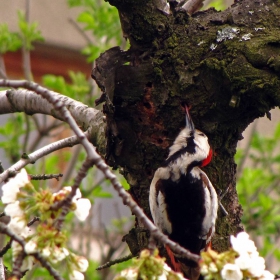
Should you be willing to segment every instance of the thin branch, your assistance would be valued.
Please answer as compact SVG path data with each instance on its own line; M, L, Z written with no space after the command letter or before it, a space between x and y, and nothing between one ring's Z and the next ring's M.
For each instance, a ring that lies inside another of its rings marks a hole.
M59 173L61 174L47 174L33 175L29 174L31 180L42 180L57 179L55 180L59 181L59 178L63 177L63 174Z
M94 190L95 189L99 186L100 186L100 184L104 182L106 178L104 177L103 177L93 185L90 189L86 190L83 191L83 195L86 197L88 197Z
M55 270L48 261L44 258L37 252L32 254L31 255L35 257L35 259L39 261L43 267L45 267L51 275L56 280L64 280L64 278L59 275L58 271Z
M0 258L2 258L7 252L11 247L13 239L11 238L3 248L1 249L0 254Z
M121 258L110 261L96 268L96 270L100 270L111 267L113 265L127 261L135 257L136 256L131 255L133 254L128 254L130 255Z
M35 125L36 123L37 131L38 133L36 137L33 141L33 143L31 143L29 148L28 151L33 151L39 144L42 140L44 136L49 136L50 131L63 125L63 122L61 122L55 119L49 126L44 126L43 129L39 126L37 126L38 122L39 121L35 118L33 118ZM33 117L35 117L34 115Z
M28 222L27 226L29 227L33 225L35 222L40 221L40 218L35 216L30 222Z
M22 158L17 162L0 174L0 183L1 183L7 179L11 173L14 173L18 171L22 168L31 163L35 163L36 161L44 156L61 149L67 147L71 147L78 144L79 142L78 138L77 136L73 136L55 142L48 145L28 155L24 158Z
M28 115L24 114L25 121L26 127L26 132L24 137L23 146L23 152L27 152L27 146L29 138L30 132L30 117Z
M23 38L22 54L23 64L24 75L25 79L30 81L33 79L32 76L31 66L30 51L27 47L26 40L26 38ZM28 24L29 23L30 13L30 2L31 1L27 0L25 2L25 20Z
M76 21L75 21L71 18L68 19L68 20L79 33L80 33L87 43L87 44L92 45L93 45L93 42L83 29L78 25Z
M12 89L8 90L0 91L0 114L5 114L17 112L24 112L31 115L39 113L52 116L57 119L64 121L65 120L59 110L53 110L53 106L47 102L39 95L34 92L33 87L32 91L24 89ZM104 115L101 111L90 107L80 102L58 93L51 91L47 91L53 95L56 100L63 103L69 110L71 114L82 129L86 130L91 127L97 131L97 128L100 132L100 129L104 123L102 119ZM6 87L8 86L13 87L13 83L18 82L14 87L24 87L24 83L27 81L20 81L6 80L0 79L0 87ZM39 123L35 123L37 127L41 128ZM41 91L47 90L40 86ZM37 84L29 82L35 86Z
M3 79L7 79L7 77L5 65L3 56L0 52L0 77L5 78Z
M63 279L59 274L51 265L48 261L46 261L38 252L36 253L30 254L30 255L35 257L42 265L44 267L48 270L51 275L52 276L53 276L55 280L63 280ZM0 232L9 236L15 241L19 243L24 250L25 243L24 239L15 234L10 230L8 226L7 226L3 223L0 222ZM18 278L18 273L16 270L16 275ZM24 257L24 256L20 256L22 260ZM22 251L24 255L25 255L24 251ZM19 269L21 265L22 264L20 264Z
M70 161L68 163L66 170L62 179L60 182L59 187L60 189L64 184L64 183L68 181L74 169L78 159L78 157L80 153L81 149L81 145L77 145L73 152Z

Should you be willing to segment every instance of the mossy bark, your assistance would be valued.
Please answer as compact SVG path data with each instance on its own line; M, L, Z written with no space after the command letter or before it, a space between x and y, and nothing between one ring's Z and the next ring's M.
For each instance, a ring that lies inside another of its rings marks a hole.
M107 159L112 166L119 167L131 186L130 192L146 213L150 216L148 200L149 186L155 171L162 163L168 152L168 148L184 124L184 113L180 106L184 101L191 105L191 114L196 127L207 134L214 153L214 160L205 169L218 193L228 191L222 201L230 215L224 216L219 210L219 218L213 245L219 252L228 248L230 234L234 234L242 229L240 222L242 210L238 202L235 186L236 165L234 159L237 143L242 137L242 132L253 120L268 113L271 108L280 105L280 1L254 1L248 0L238 2L223 12L218 12L213 9L196 13L191 17L182 11L174 11L168 16L156 9L153 1L133 0L108 0L118 8L124 34L130 40L131 48L127 53L120 52L110 61L110 55L107 61L111 66L110 71L97 69L104 59L100 56L93 74L107 96L104 107L108 122L108 148ZM146 236L141 229L139 234L134 229L126 239L134 253L146 244ZM137 222L135 228L142 228Z

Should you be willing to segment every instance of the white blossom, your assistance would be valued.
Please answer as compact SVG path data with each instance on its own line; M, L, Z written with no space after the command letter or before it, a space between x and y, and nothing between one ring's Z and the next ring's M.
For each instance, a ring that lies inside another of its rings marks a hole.
M27 173L25 169L23 169L25 168L21 169L19 173L12 179L14 179L18 182L19 186L19 187L23 187L28 184L29 184L30 180Z
M22 235L22 233L26 233L26 221L21 217L12 217L8 225L7 226L16 234Z
M24 249L27 254L31 254L36 252L37 250L37 243L33 240L32 239L26 243L24 247Z
M69 254L69 251L65 248L63 248L55 247L52 252L52 262L55 263L59 262L66 258Z
M209 267L205 264L204 263L201 267L200 271L202 275L205 275L209 273L208 268Z
M80 189L76 189L76 191L75 195L72 200L73 203L74 201L74 203L81 198L82 198L82 195Z
M45 256L43 257L48 258L51 254L50 248L49 247L45 247L45 249L44 247L41 253L42 253L42 256Z
M245 270L251 268L253 264L252 265L252 260L251 256L247 253L246 252L244 253L237 258L235 259L235 263L241 270Z
M230 237L231 243L233 250L237 252L240 255L247 253L252 254L257 253L257 249L253 241L249 239L249 235L245 232L241 232L239 233L238 233L237 237L232 236Z
M81 272L85 272L88 268L89 264L87 259L81 256L77 256L76 258L77 264L77 270L79 270Z
M209 272L214 273L218 272L217 266L213 263L210 263L209 268Z
M2 195L1 199L4 204L11 203L15 202L17 199L17 195L19 192L19 187L16 185L10 182L9 182L2 186Z
M74 270L72 272L71 270L70 276L70 280L84 280L84 276L80 271Z
M242 280L243 276L242 272L236 264L233 264L227 263L223 268L221 272L222 279L227 280Z
M91 209L91 204L89 200L84 198L81 198L77 200L75 204L76 204L76 210L74 212L76 216L80 221L84 221L87 217L89 215L90 207Z
M126 279L127 280L137 280L138 274L138 270L133 268L129 268L129 269L122 270L120 274L120 276Z
M261 280L273 280L275 279L275 275L270 272L266 270L264 270L262 276L258 279Z
M19 193L19 189L29 183L29 180L28 175L25 169L21 169L20 171L15 177L11 178L10 178L8 182L2 186L2 199L1 197L2 202L6 204L15 202L17 199L17 194Z
M248 270L252 275L254 277L259 277L264 273L265 267L265 262L263 258L259 256L256 256L252 258L252 265Z
M19 217L24 215L24 213L22 209L21 209L19 205L19 201L14 201L16 202L11 203L6 206L4 210L5 214L13 218L14 217Z
M62 188L62 189L52 195L57 196L61 195L63 196L70 195L68 194L72 191L72 187L70 186L66 186ZM73 198L72 197L72 202L74 202L75 203L78 199L82 197L82 195L80 189L76 189L76 192Z

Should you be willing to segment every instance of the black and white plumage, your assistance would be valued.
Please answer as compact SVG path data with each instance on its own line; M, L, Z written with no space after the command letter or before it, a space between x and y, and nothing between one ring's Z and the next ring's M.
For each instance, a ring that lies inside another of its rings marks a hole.
M164 166L157 169L151 184L149 200L151 212L155 225L172 240L193 253L198 254L207 247L215 231L215 222L217 217L218 201L216 192L208 177L200 168L206 165L211 161L212 151L209 145L207 136L202 132L195 129L192 121L189 115L188 109L186 106L186 127L179 134L170 148L169 154ZM169 248L166 249L171 260L171 265L174 270L183 272L185 276L192 280L199 277L199 267L194 263L185 259L181 260L175 257Z

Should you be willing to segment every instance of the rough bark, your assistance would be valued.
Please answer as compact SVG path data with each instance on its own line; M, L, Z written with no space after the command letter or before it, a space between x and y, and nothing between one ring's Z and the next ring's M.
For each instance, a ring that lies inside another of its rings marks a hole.
M175 11L174 2L170 3L172 12L169 16L156 9L153 1L133 0L109 0L110 4L117 7L125 36L130 40L131 48L127 53L115 48L101 55L93 72L93 76L103 91L104 111L107 116L108 126L108 139L107 160L113 167L119 167L131 186L131 193L145 212L149 214L148 196L149 186L154 172L160 165L168 153L168 148L184 124L184 116L180 106L184 101L191 105L191 114L196 127L207 134L215 155L211 164L205 169L217 191L227 193L222 201L230 215L224 217L220 210L215 238L213 244L219 252L228 248L228 236L241 230L240 220L242 213L238 200L235 187L236 181L235 177L236 167L234 160L237 142L241 139L243 130L255 119L269 113L269 109L280 105L280 81L279 77L280 67L280 1L260 0L253 1L247 0L238 2L223 12L218 12L213 9L196 13L191 17L183 11ZM146 238L141 229L141 225L135 224L140 230L133 230L126 238L133 253L146 244Z

